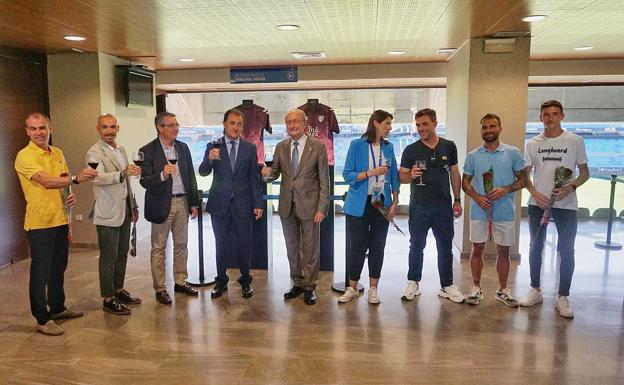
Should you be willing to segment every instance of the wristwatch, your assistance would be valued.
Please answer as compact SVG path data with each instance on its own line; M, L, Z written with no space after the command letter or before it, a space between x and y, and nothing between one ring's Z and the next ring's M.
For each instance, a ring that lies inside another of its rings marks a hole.
M458 202L459 204L461 201L461 199L460 198L456 198L455 197L454 202Z
M575 191L577 187L574 183L569 184L571 185L573 191Z
M73 173L70 177L71 182L74 184L79 184L80 182L78 180L77 176L74 174Z

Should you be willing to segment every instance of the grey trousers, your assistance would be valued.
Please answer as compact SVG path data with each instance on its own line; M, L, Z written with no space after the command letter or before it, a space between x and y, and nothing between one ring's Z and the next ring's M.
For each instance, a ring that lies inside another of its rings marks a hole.
M302 220L297 216L294 201L291 210L287 218L281 218L290 270L290 275L294 285L295 286L303 287L308 290L314 290L316 287L320 262L320 224L316 224L312 219L308 220Z

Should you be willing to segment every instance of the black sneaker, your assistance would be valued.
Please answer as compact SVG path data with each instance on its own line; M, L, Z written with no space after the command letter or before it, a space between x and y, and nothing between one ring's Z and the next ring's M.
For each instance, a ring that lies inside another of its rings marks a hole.
M103 302L103 311L113 314L118 315L127 315L131 314L131 310L128 307L121 303L115 298L111 299L113 300L107 302L105 299Z
M123 289L115 295L116 299L123 304L132 305L140 304L142 302L140 298L134 297L131 296L129 292L124 289Z

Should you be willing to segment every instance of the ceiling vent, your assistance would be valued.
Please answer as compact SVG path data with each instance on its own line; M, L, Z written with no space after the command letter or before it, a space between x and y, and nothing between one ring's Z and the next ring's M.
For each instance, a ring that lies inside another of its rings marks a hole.
M510 38L521 37L525 37L530 35L530 31L500 31L495 34L494 37L499 38Z
M306 51L304 52L292 52L292 56L296 59L318 59L325 58L327 57L324 51Z

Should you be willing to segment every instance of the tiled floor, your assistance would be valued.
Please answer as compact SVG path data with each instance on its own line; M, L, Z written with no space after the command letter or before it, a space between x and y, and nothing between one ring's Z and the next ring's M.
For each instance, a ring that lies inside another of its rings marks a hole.
M364 297L348 304L336 304L338 294L329 289L333 280L343 280L344 218L336 219L336 273L321 273L318 305L306 307L301 298L285 302L281 295L290 287L279 220L275 217L273 265L269 271L254 271L254 298L243 300L235 281L223 298L211 300L208 289L203 289L198 299L175 295L173 307L158 305L153 298L149 268L149 238L139 240L139 256L129 261L126 287L145 301L128 316L114 316L102 312L98 292L97 251L72 252L66 278L68 305L86 311L85 317L62 323L67 333L57 338L36 334L28 303L28 260L0 270L0 287L5 295L0 303L0 384L214 384L581 384L624 384L624 251L607 252L594 248L593 241L604 239L605 223L582 222L577 240L576 266L571 295L577 316L571 321L558 316L552 306L556 292L557 258L551 247L545 249L543 269L544 304L528 309L510 309L495 301L496 275L493 262L487 262L483 282L486 297L479 306L452 303L437 297L438 283L433 237L427 245L421 296L409 303L399 300L407 268L407 239L391 229L380 288L381 305L369 306ZM519 298L527 291L529 279L528 262L513 263L509 286ZM455 282L466 292L471 284L469 264L465 261L454 264ZM214 274L213 240L207 219L205 235L208 273ZM522 222L520 252L526 256L528 248L527 226ZM615 223L613 240L624 244L624 223ZM191 223L191 240L196 238L196 225ZM407 229L406 218L399 219L402 228Z

